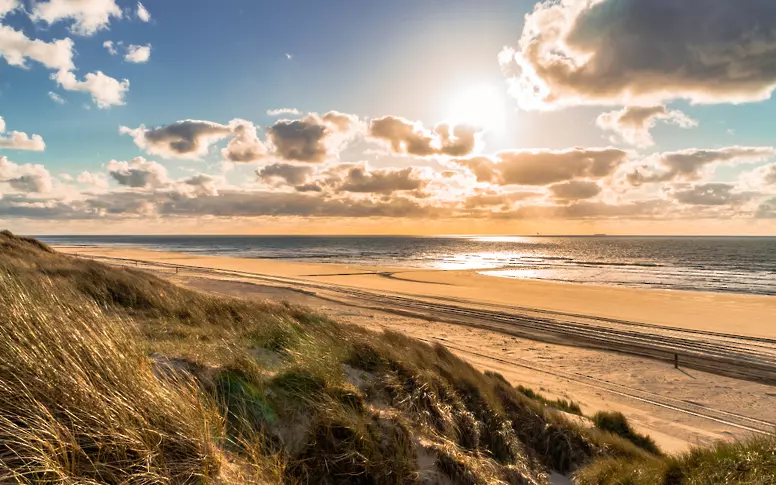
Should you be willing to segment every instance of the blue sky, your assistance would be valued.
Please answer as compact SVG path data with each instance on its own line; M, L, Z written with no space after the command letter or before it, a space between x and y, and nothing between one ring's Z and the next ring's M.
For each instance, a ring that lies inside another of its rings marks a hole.
M330 213L330 204L370 205L363 213L363 232L372 232L381 217L412 220L410 227L423 226L422 218L449 219L452 233L464 226L486 232L510 219L513 232L533 224L617 227L616 218L627 218L632 230L652 232L671 232L690 217L706 221L697 225L698 232L716 232L726 218L738 217L742 232L771 233L770 208L773 187L754 178L768 179L776 137L771 122L776 106L770 97L776 78L765 66L771 51L734 60L729 49L750 49L746 35L776 21L772 7L753 0L750 14L730 10L730 0L710 0L708 27L715 19L739 15L737 26L714 39L694 29L690 9L667 4L678 29L666 34L657 23L637 27L625 42L618 39L629 18L651 19L644 11L668 0L597 0L580 11L581 0L558 6L530 1L482 0L362 2L355 1L148 0L142 4L150 18L139 16L138 3L119 0L6 0L8 10L0 24L0 106L7 139L12 131L43 137L45 150L0 147L9 172L0 183L7 209L0 208L0 222L26 228L52 227L54 231L120 230L141 220L153 231L179 223L190 229L193 218L210 217L219 232L239 218L245 228L255 227L244 218L256 217L263 227L287 227L288 218L326 221L334 216L354 232L359 225L348 211ZM526 171L532 161L513 154L507 159L498 154L531 150L550 153L536 163L551 171L561 164L584 164L587 148L627 151L605 175L577 169L542 184L525 178L509 179L507 163ZM221 126L199 155L175 153L120 133L119 127L145 128L147 138L170 136L166 128L188 119ZM229 213L219 205L238 189L258 196L267 192L284 197L318 197L326 207L300 213L274 210ZM295 127L318 126L325 137L312 141L328 148L325 156L314 162L283 154L281 135L273 136L273 126L285 117L299 122ZM11 59L20 49L7 39L12 31L30 42L48 43L67 38L73 40L71 68L48 67L28 51L22 52L23 66ZM201 204L218 203L219 208L173 214L161 196L195 184L184 178L197 173L212 177ZM331 181L334 172L349 170L343 164L364 164L370 181L426 178L404 185L427 191L412 193L409 189L349 190ZM222 150L235 135L233 119L248 122L257 147L267 153L248 162L226 160ZM373 121L385 116L404 120L409 130L431 139L427 153L412 153L407 140L375 135ZM477 125L470 148L459 153L437 147L443 142L432 128L443 122ZM532 44L589 65L573 74L553 75L551 57L533 56L522 39L533 25L542 27ZM258 173L271 164L313 168L306 190ZM165 180L154 185L126 185L118 171L138 173L148 168L135 158L161 165ZM655 54L662 41L695 50L720 49L706 66L678 49ZM563 14L565 39L550 39L546 13L555 7ZM131 198L153 208L142 213L104 208L107 200ZM321 115L333 111L351 115L354 124L340 134ZM590 188L583 198L560 198L551 183ZM653 205L648 214L613 209L636 201L634 193ZM465 202L483 194L504 199L504 204L464 208ZM20 177L43 171L52 178L26 191ZM125 59L130 44L150 49L150 57L140 63ZM488 156L494 172L476 174L467 159ZM696 166L677 168L671 152L692 151ZM85 86L86 75L99 72L113 80L106 88ZM393 203L417 205L417 210L395 213L382 207ZM63 209L33 213L18 209L30 203ZM295 108L297 115L268 116L267 109ZM99 178L97 185L75 181L84 171ZM622 110L606 128L597 117ZM576 149L582 158L571 160L556 153ZM578 36L586 21L592 25L590 39ZM664 111L632 111L625 109L658 107ZM118 93L115 86L126 79L129 87ZM70 84L52 78L73 74ZM520 194L539 191L526 202ZM99 96L112 96L106 106Z

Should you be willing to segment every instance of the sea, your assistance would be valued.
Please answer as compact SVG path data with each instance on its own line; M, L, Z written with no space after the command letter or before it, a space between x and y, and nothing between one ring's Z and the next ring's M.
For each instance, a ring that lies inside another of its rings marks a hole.
M776 237L715 237L559 236L448 236L426 237L388 236L38 236L45 242L56 245L90 245L135 247L195 254L323 263L453 270L475 270L484 275L494 277L633 287L770 295L776 295Z

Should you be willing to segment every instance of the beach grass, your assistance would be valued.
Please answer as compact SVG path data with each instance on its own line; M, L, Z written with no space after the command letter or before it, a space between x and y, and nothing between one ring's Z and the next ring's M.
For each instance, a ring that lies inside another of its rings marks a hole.
M648 449L615 426L587 424L555 408L571 412L578 408L516 388L497 373L483 374L440 345L429 345L394 332L377 333L338 323L312 310L284 303L235 299L192 291L147 273L59 254L37 241L2 232L0 242L0 481L23 483L341 483L386 484L439 483L545 484L550 470L577 474L579 483L643 483L610 481L631 471L654 470L655 475L679 466L686 477L708 466L715 455L725 467L755 466L747 477L774 472L766 454L751 456L720 447L696 452L707 458L667 458L656 449ZM737 446L765 450L764 442L751 441Z

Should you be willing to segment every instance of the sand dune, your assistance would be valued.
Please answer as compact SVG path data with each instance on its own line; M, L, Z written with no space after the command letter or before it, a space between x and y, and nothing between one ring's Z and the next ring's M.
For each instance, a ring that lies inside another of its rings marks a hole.
M513 382L540 388L551 395L578 400L588 412L613 409L626 412L640 429L652 435L665 449L676 451L722 438L772 431L776 422L776 394L772 385L776 378L776 336L770 317L776 309L776 298L770 297L649 290L511 280L483 276L471 271L434 271L299 263L167 253L137 249L65 247L58 250L159 272L206 290L246 297L298 299L341 320L373 328L389 328L424 340L441 342L482 369L498 370ZM666 360L674 350L682 354L682 368L676 369Z

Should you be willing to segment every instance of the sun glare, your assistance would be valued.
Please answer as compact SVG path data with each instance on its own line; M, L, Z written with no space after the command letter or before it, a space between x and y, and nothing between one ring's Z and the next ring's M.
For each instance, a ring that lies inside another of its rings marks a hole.
M505 115L507 103L501 91L492 85L483 84L466 88L455 96L451 101L446 119L452 123L461 124L472 124L493 131L499 131L504 125L506 116Z

